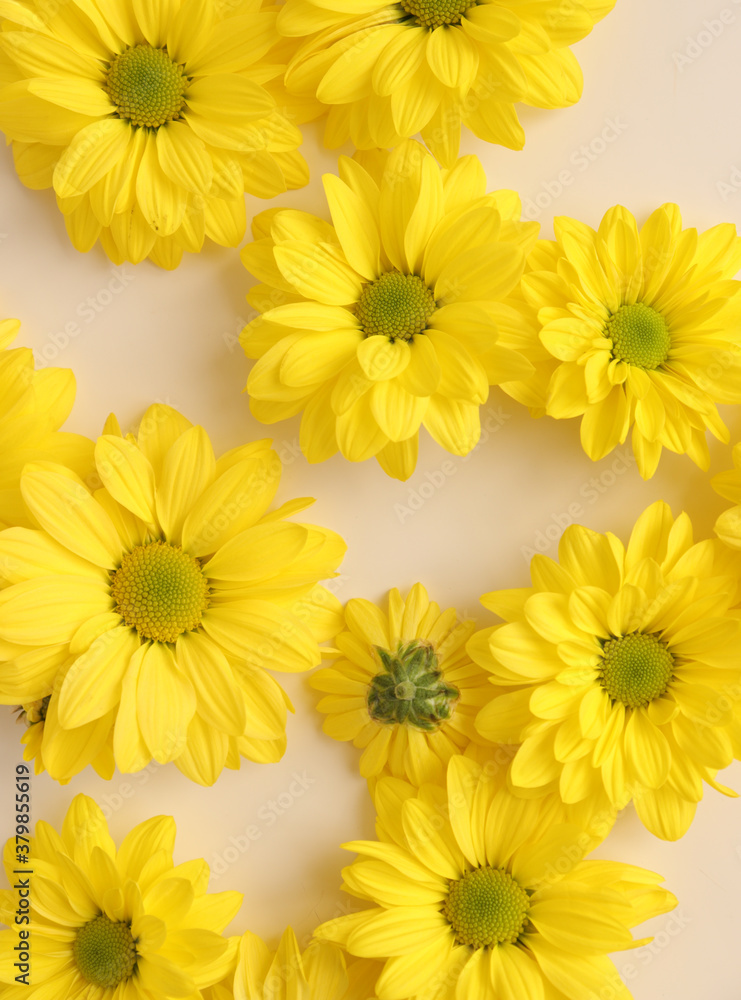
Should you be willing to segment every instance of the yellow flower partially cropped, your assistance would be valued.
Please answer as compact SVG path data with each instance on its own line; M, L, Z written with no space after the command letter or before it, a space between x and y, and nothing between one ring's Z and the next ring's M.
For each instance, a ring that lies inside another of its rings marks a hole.
M566 530L559 545L559 562L537 554L531 562L532 587L488 593L481 602L509 623L478 632L466 647L474 660L490 672L494 686L514 689L494 697L475 720L479 733L492 741L520 744L509 775L514 787L543 792L557 791L567 804L605 795L619 809L633 800L641 821L655 836L674 841L687 832L706 784L729 796L737 794L716 782L716 773L730 764L734 756L733 716L741 701L741 668L738 654L741 637L741 618L732 609L738 602L738 563L715 539L694 543L691 522L684 512L675 521L666 503L656 502L639 517L626 548L616 536L573 525Z
M722 541L734 549L741 549L741 443L737 443L732 451L734 468L720 473L713 477L712 486L719 495L732 502L734 506L723 512L716 521L715 528L716 533Z
M341 949L325 941L314 941L302 952L293 930L289 926L282 936L276 951L271 951L261 938L248 931L240 939L237 966L232 993L234 1000L367 1000L372 996L374 983L381 969L377 963L366 960L351 960L348 964Z
M648 479L654 474L663 448L688 456L704 470L710 463L705 431L726 442L729 432L718 414L716 403L741 403L741 282L733 280L741 265L741 240L732 224L721 224L699 235L695 229L683 229L678 206L667 203L651 215L639 232L634 216L620 206L608 210L597 231L567 216L555 219L556 241L541 241L532 253L521 287L526 300L537 313L540 340L554 359L545 412L556 418L581 417L581 444L591 459L600 460L625 439L632 425L633 449L641 476Z
M457 755L449 762L446 789L428 784L419 789L393 778L381 778L376 789L376 808L389 840L352 842L344 846L360 857L343 871L346 891L376 906L323 924L315 935L342 945L350 954L386 961L375 989L379 1000L401 1000L419 995L431 1000L566 997L575 1000L605 996L627 1000L631 997L607 954L636 946L630 928L677 905L673 896L659 886L661 877L643 869L610 861L583 861L587 848L583 832L575 825L546 826L537 800L519 800L487 780L475 763Z
M375 456L387 474L405 480L414 471L421 425L447 451L464 456L476 445L481 434L479 408L487 399L490 385L526 380L535 369L520 348L519 312L505 300L519 282L528 250L537 238L538 224L520 221L520 200L513 191L486 192L486 176L474 156L462 157L451 170L440 170L430 154L410 139L393 151L340 160L340 176L325 175L324 182L333 224L299 211L274 209L259 215L253 224L254 242L242 248L242 262L263 283L249 293L248 301L261 314L244 329L240 340L248 357L259 359L247 379L253 414L268 424L302 412L300 447L310 462L322 462L338 451L355 463Z
M579 65L569 46L589 34L593 26L613 8L615 0L583 0L579 2L490 0L287 0L278 18L279 31L304 42L288 66L286 81L289 91L317 98L329 110L325 140L333 148L351 139L357 148L390 147L419 132L440 161L451 167L458 153L462 124L480 138L514 149L522 149L526 138L514 107L516 103L543 108L562 108L576 103L582 94L583 80Z
M56 722L55 716L51 726L47 728L46 719L52 695L48 695L16 706L18 721L26 726L20 741L24 748L23 759L28 762L33 762L35 775L46 771L44 760L44 747L49 751L54 760L58 751L54 745L63 740L62 753L75 761L75 771L80 770L89 763L102 778L109 780L113 775L115 768L113 749L113 730L105 724L99 729L92 725L64 731ZM0 704L14 700L13 695L4 691L3 682L13 668L6 662L0 661ZM70 777L61 777L60 784L67 784ZM8 652L12 655L18 650L11 648ZM0 651L6 644L0 642Z
M70 413L75 397L75 378L70 369L45 368L36 372L32 351L28 348L9 349L21 325L15 320L0 321L0 528L12 525L30 526L30 520L19 490L20 473L27 462L45 459L63 462L85 476L92 467L93 442L82 436L58 431Z
M243 445L216 459L208 435L169 407L157 404L146 412L137 435L122 436L113 417L94 448L100 489L91 489L67 468L47 462L26 466L21 483L24 500L41 529L12 528L0 533L0 562L7 585L0 595L0 701L23 704L50 695L44 725L43 760L52 777L63 781L97 758L113 730L114 757L121 772L137 772L151 761L172 762L192 780L211 785L224 767L239 768L241 755L257 762L276 761L284 753L287 697L266 669L305 671L320 663L319 642L333 637L342 625L341 604L317 581L334 576L346 548L340 536L324 528L285 520L313 502L305 497L267 513L280 482L281 464L266 440Z
M25 186L36 189L53 187L73 245L85 253L99 241L113 262L138 262L148 257L168 270L178 265L184 251L200 252L206 237L224 246L237 246L243 238L246 224L244 192L267 199L308 182L308 169L297 151L302 136L292 120L297 115L269 92L284 68L279 61L283 48L275 26L276 8L266 0L104 0L74 0L64 3L30 0L2 4L0 44L0 128L12 143L16 169Z
M365 599L350 599L345 608L345 629L335 640L342 657L331 666L311 675L310 685L325 694L317 708L327 715L322 729L331 737L363 748L359 769L364 778L373 778L384 772L418 783L443 780L445 766L450 757L465 750L471 741L481 742L473 723L479 707L491 696L487 673L475 665L465 651L465 644L476 628L472 620L462 620L453 607L442 612L421 584L414 584L405 600L396 588L389 592L387 613Z
M172 817L158 816L134 827L117 850L100 807L89 797L79 794L72 802L59 833L45 821L37 822L26 866L19 864L15 836L6 843L3 861L8 881L14 886L19 879L18 869L28 869L30 924L18 925L15 920L19 897L17 889L0 890L0 917L10 928L0 932L0 989L4 998L83 997L87 1000L166 1000L185 997L201 1000L201 990L220 980L233 965L238 939L226 939L221 934L241 906L241 892L206 893L210 870L203 859L174 865L172 857L176 830ZM20 929L29 931L30 968L24 985L16 980Z

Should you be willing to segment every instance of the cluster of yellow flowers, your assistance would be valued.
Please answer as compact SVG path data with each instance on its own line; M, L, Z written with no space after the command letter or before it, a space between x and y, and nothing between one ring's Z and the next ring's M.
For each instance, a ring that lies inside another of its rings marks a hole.
M579 999L606 986L630 997L607 954L637 945L629 929L677 904L656 874L618 862L586 860L631 800L650 833L674 841L688 830L705 785L734 796L715 776L741 753L741 615L741 533L737 507L718 519L719 539L695 542L687 514L675 518L661 500L640 515L626 546L616 537L573 525L562 534L558 560L534 556L531 587L494 591L481 600L505 622L486 629L431 601L423 585L389 593L387 611L362 598L341 604L319 581L334 576L346 546L331 530L287 519L311 503L305 497L269 511L280 481L281 463L265 440L244 445L216 459L205 431L158 403L147 410L136 433L123 434L112 416L95 443L75 438L70 446L88 471L85 477L55 459L63 435L49 431L12 486L29 524L0 530L0 702L20 705L26 721L25 758L63 783L90 764L104 777L171 761L195 783L213 784L224 767L279 760L285 749L286 696L267 670L308 671L326 655L331 663L311 676L327 735L363 748L360 766L376 806L378 839L347 844L359 857L343 872L345 890L373 905L319 926L303 953L288 927L275 956L257 936L223 937L242 900L238 892L206 896L208 870L203 861L172 866L173 821L161 816L135 828L116 852L98 805L81 795L74 799L60 836L42 822L29 842L35 882L30 916L36 957L32 997L85 995L88 1000L142 1000L196 996L205 1000L408 1000L454 1000L463 991L488 1000L514 1000L519 996ZM16 969L10 958L0 960L3 997L20 996ZM43 396L19 405L33 436L45 410ZM718 477L719 492L741 497L741 471ZM14 891L0 892L0 916L13 925ZM4 854L7 874L18 864L15 837ZM18 928L11 926L0 938L14 956Z
M54 188L73 245L85 253L98 242L115 263L150 258L165 268L177 267L184 251L199 252L206 238L236 247L246 233L245 192L267 199L308 182L298 125L326 114L326 143L336 147L350 138L361 152L324 179L332 225L304 212L270 209L252 222L254 241L243 249L243 263L261 283L247 296L258 315L241 336L246 355L258 360L247 382L254 414L267 424L302 412L301 445L309 461L319 462L339 451L352 462L375 456L388 475L406 480L415 468L420 425L452 454L467 455L480 438L479 408L495 384L539 415L581 418L581 441L591 459L603 458L632 431L633 450L644 479L654 474L662 448L689 455L703 469L709 464L706 430L725 442L729 437L715 404L741 401L741 296L733 277L741 264L741 242L730 224L702 233L683 229L678 207L664 204L639 231L631 213L619 206L606 214L597 232L571 218L556 219L556 241L538 241L538 224L520 221L520 202L513 192L486 193L486 179L476 157L457 158L462 124L485 140L520 149L525 142L514 104L560 109L580 99L583 80L570 47L613 8L615 0L396 0L287 0L279 8L265 0L8 0L0 11L0 128L11 143L19 176L31 188ZM427 149L410 141L420 132Z
M288 927L275 953L255 934L224 935L242 900L236 891L208 895L206 862L173 863L174 821L160 816L137 826L116 849L99 806L81 794L70 805L60 833L41 821L21 851L15 839L3 855L7 875L32 859L34 888L25 938L17 933L12 890L0 891L0 998L38 1000L580 1000L630 997L607 954L637 946L630 929L676 905L657 874L619 862L586 859L631 802L648 832L670 842L687 833L706 786L734 797L716 776L741 754L741 505L720 516L714 539L695 540L689 518L658 501L642 512L627 541L575 525L563 531L557 558L533 557L530 586L487 593L481 603L502 620L486 630L431 601L423 585L389 592L387 610L360 598L342 605L325 583L337 575L346 543L332 530L292 519L314 501L299 497L273 509L282 465L267 439L216 456L207 432L164 403L149 407L135 431L124 433L112 414L96 441L60 431L75 398L71 371L35 368L30 350L10 347L19 323L0 322L0 704L17 706L25 725L23 758L64 785L90 765L104 778L171 762L191 781L210 787L224 770L283 757L290 701L270 671L305 672L329 662L310 677L329 737L356 745L377 815L377 840L353 842L343 888L370 906L321 925L303 949ZM275 206L257 215L240 258L259 283L247 294L255 315L239 339L253 365L247 383L253 415L268 424L301 414L300 444L307 461L376 459L387 475L405 481L416 468L420 427L455 456L469 454L481 437L480 410L495 385L539 417L581 418L581 444L596 461L631 435L638 470L650 479L665 448L709 468L707 433L730 440L717 405L741 402L741 244L734 225L685 230L677 205L663 204L642 225L621 205L607 211L597 230L568 217L555 219L555 240L543 240L512 190L489 191L481 162L458 153L462 125L484 140L520 150L525 138L514 105L565 108L581 97L582 75L570 48L614 7L610 0L0 0L0 122L24 185L54 190L73 246L86 253L98 243L114 262L151 260L169 270L209 240L235 248L246 234L245 192L267 200L308 182L298 126L324 115L329 148L351 140L358 151L323 178L329 218ZM721 496L741 504L741 443L732 470L713 481ZM28 933L33 933L34 970L18 979Z

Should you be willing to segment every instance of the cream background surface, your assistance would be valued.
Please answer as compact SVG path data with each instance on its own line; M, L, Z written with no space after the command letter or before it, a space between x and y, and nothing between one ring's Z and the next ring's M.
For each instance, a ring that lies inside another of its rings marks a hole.
M490 624L494 619L477 604L481 592L529 583L527 550L537 546L554 556L557 525L573 520L625 537L638 513L658 497L691 514L699 537L707 535L725 503L711 491L708 478L686 460L666 453L653 480L644 484L631 464L629 447L594 465L579 450L577 422L535 421L517 404L495 389L482 415L487 430L478 449L466 459L454 458L424 438L417 472L406 485L386 478L374 461L354 466L338 457L322 466L309 466L298 452L298 419L266 429L251 418L242 388L249 368L235 337L250 314L243 297L251 282L235 251L212 246L168 274L147 263L115 269L98 249L83 257L70 247L51 192L27 192L16 179L9 151L0 155L0 314L24 321L18 342L35 348L41 363L69 366L77 373L78 400L68 427L95 437L111 409L128 429L153 399L168 402L207 428L218 452L249 439L272 436L286 466L277 501L307 494L318 498L311 518L343 533L350 547L336 589L339 596L380 599L389 587L424 582L433 598ZM519 154L464 137L463 151L480 155L493 187L515 187L549 238L554 215L567 214L596 225L607 208L621 201L642 220L668 199L681 204L686 225L704 229L722 221L741 223L741 60L741 0L618 0L616 10L575 48L585 74L585 95L579 106L559 112L523 111L528 146ZM358 751L325 738L305 676L284 678L298 711L289 721L289 749L281 764L225 772L213 789L192 785L172 765L104 782L89 770L61 788L44 775L34 779L33 814L58 826L74 793L84 791L105 805L116 838L150 814L171 813L178 822L177 860L203 856L216 868L212 889L239 888L246 897L232 930L252 929L274 942L288 922L304 940L316 924L346 909L338 871L350 858L338 844L373 834L373 811L357 769ZM709 792L688 835L676 845L657 841L643 829L631 809L625 812L598 855L659 870L681 902L674 915L658 918L646 932L658 935L654 945L616 957L636 1000L694 1000L698 995L737 1000L741 970L739 899L741 895L741 803ZM337 155L322 149L319 127L308 127L304 149L313 169L311 187L281 198L279 203L325 212L320 175L334 167ZM13 766L22 758L9 709L0 710L0 834L10 834ZM730 466L730 447L712 444L713 472ZM734 442L741 437L741 409L725 409ZM741 790L741 765L735 764L723 778ZM267 206L250 198L250 215Z

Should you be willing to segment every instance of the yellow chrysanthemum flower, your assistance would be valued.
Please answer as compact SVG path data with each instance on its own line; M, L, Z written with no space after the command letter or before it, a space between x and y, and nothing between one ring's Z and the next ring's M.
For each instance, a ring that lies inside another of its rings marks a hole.
M346 548L340 536L326 529L284 520L313 502L303 497L266 514L280 481L281 463L266 440L241 446L216 459L206 432L167 406L155 405L145 415L137 436L122 437L113 417L94 448L100 489L92 490L68 469L47 462L27 466L20 483L24 499L41 530L14 528L0 533L0 558L8 585L0 594L0 639L4 661L0 670L0 699L20 704L50 695L44 727L43 760L51 775L63 781L95 759L104 747L112 726L115 761L122 772L138 771L153 758L160 763L172 761L192 780L211 785L225 766L238 769L241 755L258 762L278 760L284 751L287 696L265 669L305 671L321 662L317 642L332 638L342 625L341 604L316 581L333 576ZM65 739L69 730L77 731L77 739Z
M607 861L584 861L589 841L576 825L544 826L537 800L517 799L488 780L475 763L457 755L448 764L447 789L428 784L418 790L394 778L381 778L376 791L376 809L391 841L358 841L344 845L361 856L343 872L347 892L375 903L376 907L330 921L316 931L318 937L339 943L352 955L387 960L376 986L378 1000L401 1000L418 995L431 1000L565 997L573 999L607 995L624 1000L631 998L607 954L636 946L630 928L677 905L673 896L658 886L662 877L633 866Z
M530 270L521 281L524 296L537 313L541 340L554 359L545 412L556 418L581 417L581 442L590 459L599 460L625 439L631 426L633 448L641 475L648 479L654 474L663 448L689 457L704 470L710 464L705 431L726 442L729 435L715 404L741 402L741 282L732 280L741 266L741 242L733 225L721 224L699 235L695 229L683 230L678 206L668 203L654 212L639 232L634 217L620 206L608 210L597 231L566 216L555 219L556 241L539 242L528 261Z
M74 998L90 1000L170 1000L176 998L202 999L201 989L219 981L233 965L238 938L226 939L221 934L241 906L241 892L206 893L210 870L203 859L174 865L172 856L176 830L172 817L158 816L134 827L117 850L101 809L88 796L75 796L59 834L48 822L38 822L30 844L29 863L21 866L15 836L5 844L4 867L11 886L19 882L18 869L28 870L30 924L15 924L19 897L17 888L0 891L0 918L11 928L0 932L0 981L3 998ZM21 928L29 931L30 956L25 984L17 980Z
M451 167L458 153L461 124L471 129L479 138L521 150L526 138L513 105L518 102L541 108L562 108L576 103L582 94L583 78L577 61L568 46L584 38L613 7L615 0L585 0L563 3L558 0L535 0L527 4L512 0L288 0L277 19L280 32L305 41L287 68L286 82L290 91L315 97L329 108L325 143L333 148L351 139L358 148L390 147L419 132L441 162Z
M24 465L29 461L50 460L64 462L84 476L92 469L93 442L82 436L58 431L70 413L75 397L75 378L69 369L45 368L36 372L32 351L27 348L8 349L21 326L17 320L0 320L0 528L12 525L31 526L19 489L20 475ZM0 579L3 565L0 561Z
M271 48L278 42L275 7L266 0L103 0L48 4L47 0L3 3L0 42L0 128L12 142L16 168L24 185L36 189L53 187L73 245L85 253L99 240L113 262L152 260L168 270L177 266L184 251L199 252L206 236L223 246L236 246L243 239L246 223L244 191L267 199L308 182L308 169L296 150L302 140L291 109L279 107L268 88L284 71Z
M542 791L557 790L566 803L576 803L605 793L618 809L633 801L641 821L655 836L674 841L688 830L705 783L729 796L736 794L715 781L717 771L730 765L734 755L732 728L734 706L741 702L741 670L738 653L741 636L741 618L732 609L738 598L738 570L733 555L712 539L694 544L690 519L683 513L675 520L665 502L656 502L639 517L626 548L616 536L573 525L566 530L559 545L559 562L537 554L531 562L532 587L488 593L481 602L509 623L479 632L467 645L472 658L491 673L494 685L516 689L493 698L477 717L476 729L489 740L521 744L510 769L513 786Z
M331 737L363 748L359 769L364 778L372 778L386 772L417 784L443 780L445 766L450 757L465 750L471 741L482 742L473 725L478 709L492 696L487 673L473 663L464 648L476 628L472 620L462 620L453 607L443 611L430 599L422 584L414 584L405 601L397 588L389 592L387 613L365 599L351 599L345 607L345 629L335 641L342 658L311 676L310 685L325 694L317 708L327 715L322 729Z
M240 940L236 973L234 977L233 990L224 994L223 1000L279 1000L367 1000L372 996L375 979L380 971L380 965L366 960L351 960L347 963L342 950L326 941L312 941L302 953L293 930L289 926L282 936L276 951L272 952L260 937L250 932L245 933Z
M253 414L268 424L303 411L299 442L309 462L321 462L340 450L351 462L376 457L387 474L406 480L416 465L419 429L422 424L439 444L456 455L468 454L480 438L479 407L488 397L489 385L528 379L534 368L519 348L519 313L504 301L522 276L525 256L537 237L538 224L521 222L519 197L509 190L486 195L486 177L477 158L464 156L451 170L442 172L420 144L408 140L394 151L340 160L340 176L326 175L324 180L333 226L304 212L271 209L254 220L255 241L242 249L243 264L264 284L251 291L247 299L261 314L245 328L240 340L249 358L259 358L247 381Z

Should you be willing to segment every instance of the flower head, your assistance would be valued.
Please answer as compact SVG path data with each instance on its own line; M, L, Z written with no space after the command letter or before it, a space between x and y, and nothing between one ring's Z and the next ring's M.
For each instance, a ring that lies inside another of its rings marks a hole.
M519 350L519 313L505 299L517 286L524 267L524 255L537 237L538 224L519 221L520 201L512 191L487 194L484 171L475 157L464 157L450 170L440 171L431 155L409 140L392 152L340 160L340 177L326 175L324 179L333 224L294 210L270 210L254 220L255 241L242 250L243 263L262 283L247 298L261 314L243 330L241 341L248 357L259 359L247 379L252 411L263 422L274 422L303 411L300 442L309 462L323 461L338 450L352 462L375 456L387 474L406 480L416 465L419 428L423 425L440 445L458 456L469 453L481 436L479 406L487 400L490 384L517 383L531 375L534 366Z
M0 321L0 528L10 525L30 526L31 522L21 497L19 486L21 472L26 462L41 460L63 461L85 476L92 467L93 442L79 435L58 431L70 413L75 397L75 379L70 369L50 368L35 371L33 352L28 348L9 349L21 325L15 320ZM3 568L0 561L0 579Z
M24 184L36 189L53 187L73 245L85 253L99 240L111 260L138 262L147 257L166 268L176 268L184 251L199 252L206 236L223 246L236 246L243 237L246 223L244 191L266 199L308 182L308 170L296 150L301 142L294 109L279 110L273 81L282 74L274 7L268 2L201 0L148 1L120 0L103 4L49 4L43 0L31 0L26 4L5 4L0 39L0 128L12 143L17 171Z
M526 139L514 106L517 102L541 108L567 107L580 99L583 81L579 66L568 46L585 37L614 6L614 0L582 0L578 3L556 4L541 0L523 5L501 0L372 0L357 5L338 0L288 0L277 19L280 32L303 42L290 63L285 80L290 91L317 98L329 111L325 139L328 146L337 147L351 138L357 148L390 147L419 132L439 161L451 167L458 153L462 124L482 139L516 149L522 148Z
M237 940L222 937L223 930L241 907L241 892L205 893L210 871L204 860L173 864L175 825L173 818L161 815L137 825L116 849L102 811L92 799L78 794L68 810L60 833L44 821L38 823L30 844L30 934L36 961L31 960L31 987L52 997L84 996L89 1000L149 1000L153 995L164 1000L185 997L202 998L201 989L219 981L234 964ZM4 996L20 996L24 988L13 979L17 973L9 958L0 964L0 980ZM17 890L0 890L0 917L11 926L18 903ZM11 884L17 881L16 843L14 837L5 845L4 868ZM0 932L5 955L11 956L18 943L18 927Z
M396 588L389 592L387 614L369 600L351 599L345 607L345 630L334 640L342 657L331 666L311 675L310 684L325 695L317 707L325 714L324 731L337 740L350 741L363 750L359 768L363 777L372 778L386 772L418 783L443 780L445 764L452 755L463 751L472 740L480 742L473 724L478 707L490 692L487 675L466 654L465 645L475 629L474 622L461 620L453 607L442 612L421 584L414 584L405 600Z
M616 862L582 860L589 849L589 838L574 824L547 825L538 799L518 799L492 781L474 761L455 755L447 767L447 789L426 784L419 789L397 778L381 778L376 787L375 804L386 838L379 841L357 841L344 846L360 855L343 873L346 891L376 906L329 922L319 928L316 936L341 944L351 954L386 961L375 990L379 1000L398 1000L419 994L434 1000L468 996L483 1000L499 1000L503 997L600 996L604 990L628 1000L629 995L607 954L636 946L630 928L677 905L674 897L659 886L660 875Z
M112 732L116 763L122 772L138 771L153 758L160 763L172 761L193 780L210 785L225 766L238 768L240 755L259 761L278 760L285 747L286 696L265 669L307 671L321 660L317 642L333 637L341 625L341 605L317 581L334 575L346 547L334 531L284 520L312 502L304 497L267 514L280 480L281 464L266 440L243 445L216 459L207 434L167 406L155 405L146 412L137 436L122 436L113 418L94 448L99 489L92 489L65 467L44 462L25 467L21 486L24 498L40 529L14 528L0 533L0 553L8 586L0 592L0 698L19 704L50 695L44 727L43 760L53 777L64 780L98 757Z
M481 598L485 606L510 623L479 632L466 647L474 660L490 672L495 686L513 688L509 694L497 694L479 713L475 725L481 735L493 741L520 744L509 775L513 786L535 792L557 791L565 803L578 803L606 794L618 809L633 801L641 821L657 837L676 840L689 828L705 783L728 795L736 795L715 780L716 772L734 759L733 713L741 701L741 671L738 660L741 620L732 609L738 602L738 569L716 541L693 542L691 522L685 513L675 520L666 504L658 501L640 515L626 548L613 534L602 535L578 525L567 528L559 544L559 563L539 554L531 562L532 587L490 593Z
M540 242L531 255L522 284L523 295L537 314L535 332L552 357L552 375L544 402L548 414L556 418L581 417L581 442L590 459L599 460L625 439L631 426L633 448L641 475L649 479L655 471L663 448L687 455L704 470L710 463L705 431L726 442L729 435L715 404L741 402L741 282L732 280L741 266L741 242L733 225L723 224L698 235L696 229L683 229L678 206L669 203L654 212L639 232L634 217L621 206L608 210L597 231L566 216L555 219L556 242Z

